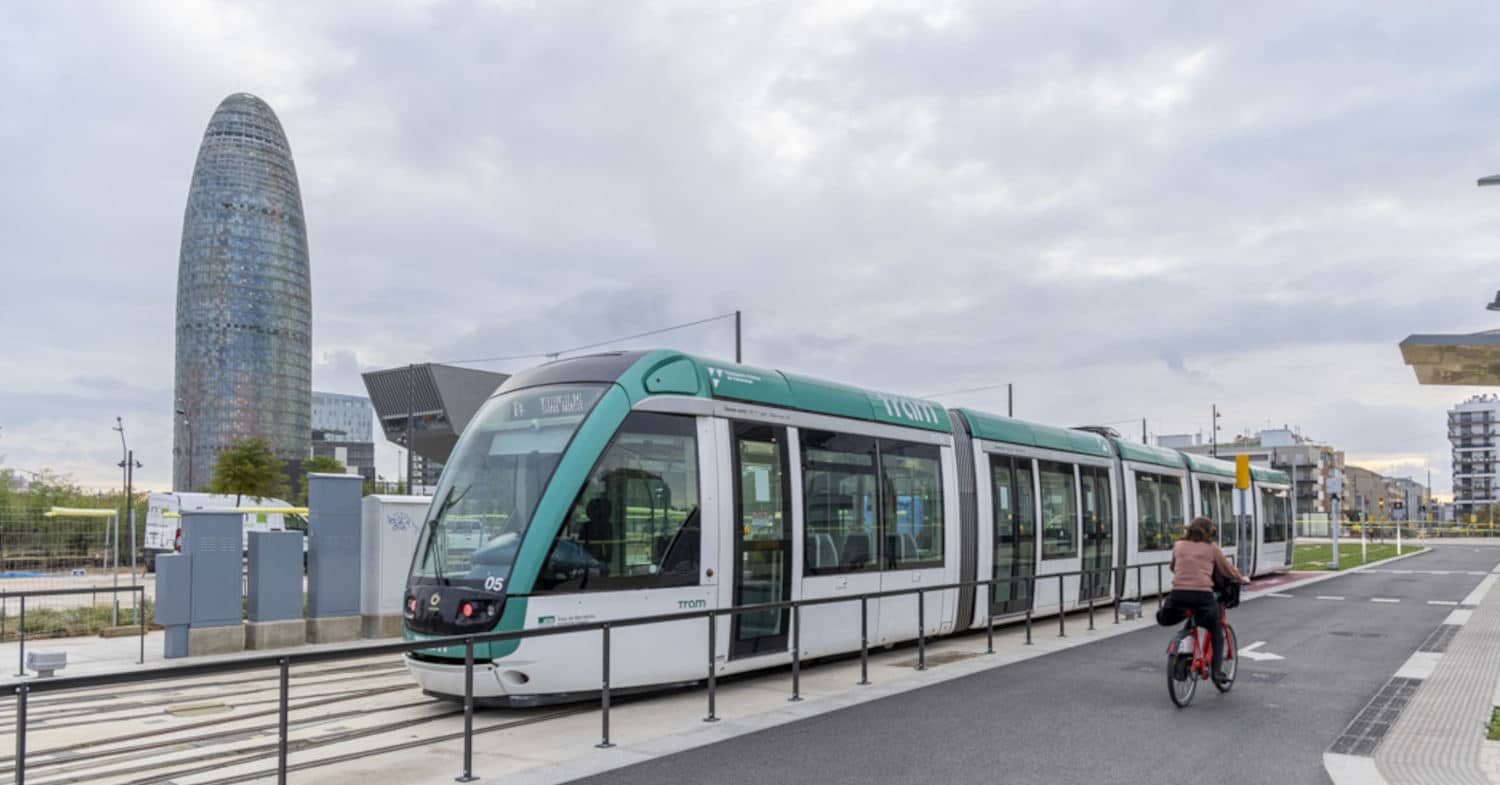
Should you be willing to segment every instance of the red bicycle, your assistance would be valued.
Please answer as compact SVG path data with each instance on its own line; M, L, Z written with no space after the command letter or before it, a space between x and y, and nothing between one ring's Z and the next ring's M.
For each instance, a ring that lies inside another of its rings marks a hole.
M1198 626L1192 617L1191 611L1187 612L1187 625L1168 645L1167 673L1169 693L1174 704L1180 708L1187 707L1193 699L1199 679L1211 681L1220 692L1228 693L1232 688L1237 670L1237 643L1233 629L1228 623L1224 604L1220 603L1220 617L1224 632L1225 650L1222 666L1225 678L1223 682L1213 681L1210 673L1213 659L1212 637L1209 631Z

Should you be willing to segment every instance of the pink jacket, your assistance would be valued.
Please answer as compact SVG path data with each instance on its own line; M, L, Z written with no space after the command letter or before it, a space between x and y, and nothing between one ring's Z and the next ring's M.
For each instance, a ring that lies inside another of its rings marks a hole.
M1216 544L1182 539L1174 543L1171 567L1173 572L1172 590L1213 591L1212 575L1215 565L1224 574L1237 581L1242 579L1241 574L1227 558Z

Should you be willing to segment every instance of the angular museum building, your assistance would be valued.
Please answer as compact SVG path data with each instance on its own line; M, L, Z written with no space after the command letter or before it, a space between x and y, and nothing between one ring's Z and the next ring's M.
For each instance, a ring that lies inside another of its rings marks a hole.
M240 438L263 438L295 471L309 451L311 406L311 330L309 260L306 229L297 176L288 142L275 112L260 98L244 93L227 96L212 115L199 148L187 201L179 260L176 323L174 490L189 491L208 486L217 454Z

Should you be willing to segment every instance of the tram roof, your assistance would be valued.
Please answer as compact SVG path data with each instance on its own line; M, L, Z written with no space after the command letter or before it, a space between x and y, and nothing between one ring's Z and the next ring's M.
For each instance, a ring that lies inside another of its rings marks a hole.
M1233 479L1236 474L1234 463L1213 457L1197 455L1192 453L1182 453L1189 467L1194 473L1214 475Z
M1264 482L1282 484L1290 484L1290 476L1285 472L1252 464L1250 468L1252 478L1257 481Z
M967 409L957 409L969 424L970 433L976 438L1005 443L1044 448L1102 457L1114 457L1104 437L1089 432L1028 422L1009 417L996 416Z
M942 404L932 401L883 393L774 370L702 358L674 351L659 350L642 352L618 352L558 361L516 374L498 389L497 393L543 384L593 382L613 382L621 385L634 401L655 395L680 395L740 401L840 417L952 433L952 424Z
M1186 464L1182 453L1172 449L1152 446L1129 441L1116 437L1110 437L1123 460L1157 465L1174 468L1183 468Z

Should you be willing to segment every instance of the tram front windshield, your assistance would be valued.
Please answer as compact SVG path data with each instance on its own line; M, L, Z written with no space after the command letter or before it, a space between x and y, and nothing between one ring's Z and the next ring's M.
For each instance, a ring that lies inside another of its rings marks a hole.
M574 432L609 386L604 384L550 386L512 391L488 400L462 434L445 468L417 548L412 572L414 580L493 590L507 578L537 504Z

